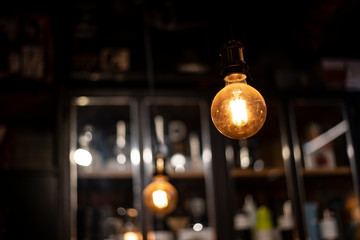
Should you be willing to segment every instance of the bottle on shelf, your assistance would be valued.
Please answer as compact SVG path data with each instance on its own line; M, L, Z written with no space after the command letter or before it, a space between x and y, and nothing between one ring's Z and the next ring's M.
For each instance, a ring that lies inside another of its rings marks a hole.
M257 206L254 200L252 195L249 194L245 196L244 201L243 210L247 213L249 220L250 228L253 230L256 224L257 218Z
M339 238L339 232L336 218L332 215L332 213L329 209L325 209L323 212L323 218L320 220L319 225L320 239L323 240L338 240Z
M190 223L189 223L187 228L179 230L177 234L177 240L187 240L191 239L204 240L215 240L215 235L214 231L212 227L208 225L208 220L206 212L206 206L205 199L200 196L196 196L189 200Z
M248 215L248 213L243 210L239 210L236 214L235 213L234 220L235 240L252 240L252 229L250 219Z
M122 170L122 171L131 169L131 164L129 156L130 156L129 149L129 143L127 142L127 138L126 133L128 128L127 123L123 120L119 120L116 124L116 135L114 140L113 137L114 136L110 136L108 141L113 143L113 145L108 155L109 157L106 162L106 166L107 170Z
M123 240L140 240L144 239L142 237L141 231L139 227L138 211L134 208L128 208L126 211L126 220L124 228Z
M159 216L155 215L154 218L154 231L148 233L147 235L147 239L150 240L174 240L174 236L168 225L167 225L165 216Z
M308 202L305 204L306 222L309 236L311 240L319 240L318 213L318 204L313 202Z
M190 169L193 170L202 170L203 168L203 166L201 154L201 149L200 140L198 134L195 132L190 132L189 135L190 153Z
M190 201L190 205L191 221L190 226L196 231L197 228L202 228L207 227L208 223L207 225L206 208L205 199L201 197L193 197Z
M288 200L283 204L283 215L279 216L278 219L278 228L281 238L281 240L293 240L294 238L293 234L294 226L294 218L292 212L292 207L291 202L292 201Z
M243 169L247 169L251 168L253 163L253 159L250 155L250 153L249 144L247 139L243 139L245 140L239 140L239 149L240 147L239 154L239 160L240 168Z
M256 224L254 230L254 240L275 240L274 224L273 223L270 210L267 206L263 205L261 205L257 210L257 219Z
M178 120L172 120L167 123L168 134L168 139L169 155L171 155L170 160L170 164L168 165L169 169L167 170L171 171L180 172L184 172L186 169L187 171L186 167L187 157L185 143L186 145L187 128L186 124L182 121Z
M83 131L80 134L78 138L78 143L79 147L74 153L74 160L78 167L78 171L85 171L89 172L93 170L98 170L102 169L104 160L102 155L98 148L97 144L102 141L101 138L101 133L95 130L95 126L88 124L83 127Z

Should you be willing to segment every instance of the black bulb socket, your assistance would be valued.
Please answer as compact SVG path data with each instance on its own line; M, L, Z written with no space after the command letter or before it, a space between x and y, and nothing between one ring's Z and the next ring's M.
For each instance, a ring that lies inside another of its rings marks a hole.
M246 75L248 71L248 64L244 61L244 57L243 53L244 49L245 48L243 44L235 40L230 40L223 45L220 51L220 74L224 77L228 76L229 74L236 73L242 73Z

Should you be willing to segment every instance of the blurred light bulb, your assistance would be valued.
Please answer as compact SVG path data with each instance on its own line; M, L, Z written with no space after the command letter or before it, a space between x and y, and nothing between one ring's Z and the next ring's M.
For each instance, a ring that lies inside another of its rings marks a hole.
M176 189L173 185L169 183L167 176L163 175L155 175L152 182L144 189L143 193L143 197L145 205L150 211L156 214L163 215L171 213L176 207L178 199L178 193Z

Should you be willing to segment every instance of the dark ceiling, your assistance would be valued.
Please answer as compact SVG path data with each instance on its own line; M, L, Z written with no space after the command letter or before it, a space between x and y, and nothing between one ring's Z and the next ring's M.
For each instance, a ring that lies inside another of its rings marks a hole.
M360 1L319 0L311 1L245 1L227 0L223 1L187 0L121 0L81 1L77 0L66 2L41 2L33 1L20 4L16 1L12 1L0 10L2 15L7 15L18 12L45 12L51 15L54 25L53 30L55 46L61 54L63 50L79 51L93 51L101 46L129 46L133 54L140 59L138 65L148 65L150 56L152 69L156 72L176 71L175 65L181 62L192 61L205 63L208 67L210 72L216 72L219 49L224 42L233 38L239 41L245 45L245 57L250 67L257 76L259 82L267 81L265 75L277 68L289 68L298 71L312 71L313 66L324 58L343 58L358 59L360 55L360 38L358 33L360 18ZM76 27L79 23L84 21L97 26L97 33L93 35L93 41L73 41L76 34ZM133 70L144 70L135 66Z

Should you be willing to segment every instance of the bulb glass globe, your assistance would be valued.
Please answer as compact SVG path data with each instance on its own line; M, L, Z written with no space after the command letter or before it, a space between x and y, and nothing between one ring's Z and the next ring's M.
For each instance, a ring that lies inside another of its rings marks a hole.
M260 93L254 88L245 83L247 82L243 80L239 82L227 82L227 85L217 93L213 100L211 107L211 114L212 120L216 128L224 135L233 139L245 139L250 137L257 133L262 127L265 121L267 113L266 104L264 99Z
M156 214L162 215L166 215L172 212L176 207L178 199L178 193L176 189L173 185L169 183L167 176L163 175L157 175L153 177L153 182L146 187L143 192L143 197L145 206L152 212Z

